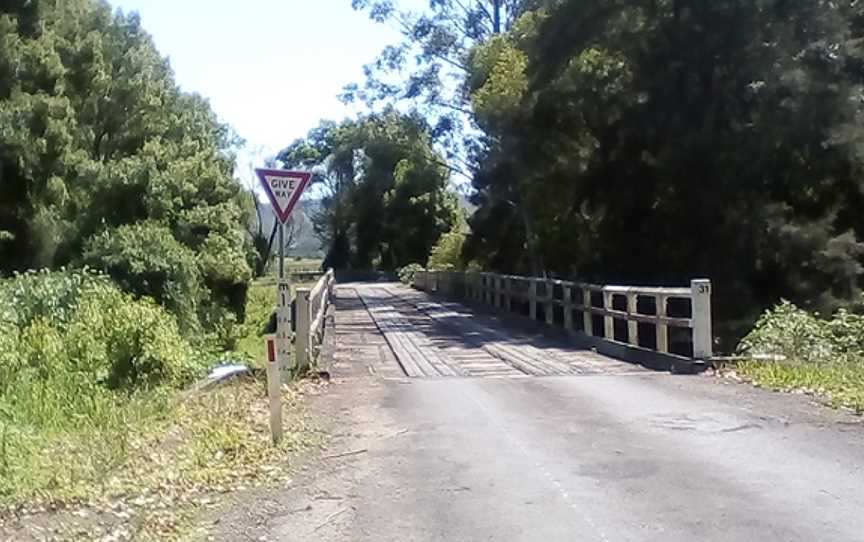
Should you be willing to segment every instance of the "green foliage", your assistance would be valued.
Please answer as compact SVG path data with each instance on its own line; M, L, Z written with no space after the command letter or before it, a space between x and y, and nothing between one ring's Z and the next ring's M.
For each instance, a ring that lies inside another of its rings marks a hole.
M502 35L474 44L465 81L476 123L485 133L473 157L476 212L463 258L477 260L487 269L503 272L579 275L589 280L669 284L704 275L714 280L719 333L732 341L765 308L786 297L806 309L830 313L841 307L855 308L864 278L864 194L860 180L863 163L862 101L861 6L823 1L790 3L687 0L649 3L566 0L535 3Z
M392 270L411 262L424 261L441 234L451 229L458 219L457 200L447 189L448 172L442 158L433 150L425 124L416 118L389 111L339 125L323 121L320 127L312 130L306 139L296 141L280 153L279 158L288 167L313 168L318 174L316 179L325 193L321 211L314 219L316 232L329 250L324 267Z
M462 257L463 249L467 234L462 231L456 230L443 234L432 248L429 257L427 267L433 270L460 270L464 269Z
M234 138L201 97L179 91L167 60L161 57L136 16L113 13L108 3L95 0L20 2L0 7L0 259L0 274L45 267L53 268L80 263L85 244L96 263L103 264L137 294L149 294L179 314L185 330L197 325L200 300L209 288L213 306L228 308L242 318L246 283L251 276L248 240L243 227L242 191L232 178ZM204 307L206 325L216 325L228 312ZM131 240L155 240L154 246L131 247ZM113 257L103 251L117 248L124 254Z
M763 386L781 390L802 390L828 398L833 404L864 412L864 315L854 314L842 309L829 319L824 319L800 309L785 300L773 309L763 314L752 331L740 342L739 352L754 358L736 366L739 373ZM765 360L766 356L782 356L782 359Z
M201 277L194 252L177 242L168 228L154 223L139 223L105 231L88 240L84 248L83 261L88 265L109 274L123 289L139 296L149 296L172 311L178 318L185 330L197 329L197 313L205 293L201 287Z
M781 363L757 361L751 361L740 364L736 367L737 371L747 378L761 385L772 389L789 391L800 390L826 398L835 406L849 408L860 414L864 412L864 360L831 363Z
M127 433L143 420L165 410L160 387L185 385L205 369L204 360L181 336L175 318L148 298L138 300L120 290L109 278L84 271L29 272L0 281L0 503L9 495L57 490L76 491L82 478L95 480L123 462L128 451ZM61 455L68 464L61 473L42 461ZM68 435L83 435L84 439L72 438L80 449L66 450Z
M246 316L245 320L240 328L236 349L246 362L252 366L261 367L266 364L266 354L264 336L270 323L274 310L274 301L276 297L275 283L264 279L260 279L253 282L250 289L245 312Z
M16 415L45 424L62 416L86 415L89 408L87 398L104 390L168 384L179 385L188 382L201 371L201 362L180 334L176 321L165 310L148 299L136 300L120 290L107 277L77 272L29 273L0 281L0 306L5 307L0 319L3 351L0 355L0 401L16 406ZM71 394L67 397L49 397L55 393ZM35 402L30 398L35 395L44 399ZM28 414L26 404L36 409Z
M798 308L789 302L785 301L778 306L762 315L751 332L743 338L739 346L741 352L748 355L780 355L793 362L833 362L850 359L864 363L864 316L850 313L842 308L830 320L825 320Z
M416 263L412 263L398 269L398 276L400 281L405 284L409 285L413 283L416 273L425 269L421 264Z
M148 298L138 299L122 291L108 277L85 271L29 272L0 281L0 510L6 505L76 502L171 488L176 491L238 481L238 474L259 476L259 465L283 457L284 448L300 444L300 417L288 418L287 438L280 449L272 447L265 419L257 415L264 399L257 381L202 394L177 395L173 388L184 387L210 367L210 354L193 348L184 340L172 315ZM257 286L250 301L248 326L256 348L260 348L262 330L272 309L273 283Z

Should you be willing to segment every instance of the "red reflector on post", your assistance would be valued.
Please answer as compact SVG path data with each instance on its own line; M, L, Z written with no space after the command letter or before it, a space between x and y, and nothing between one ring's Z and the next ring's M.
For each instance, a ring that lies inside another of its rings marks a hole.
M276 359L275 344L275 340L271 337L267 337L267 354L269 363L275 363Z

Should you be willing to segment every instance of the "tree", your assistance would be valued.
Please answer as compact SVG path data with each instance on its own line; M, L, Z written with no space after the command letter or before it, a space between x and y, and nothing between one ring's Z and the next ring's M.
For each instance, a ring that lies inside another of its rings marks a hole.
M477 258L493 269L514 272L546 272L609 281L672 283L703 274L715 280L719 318L732 325L748 324L763 307L784 296L810 308L826 310L855 301L861 285L864 225L860 211L864 190L861 181L861 8L854 3L674 0L645 3L591 0L566 0L523 14L507 33L473 48L469 91L477 120L487 140L473 182L478 206L465 256Z
M428 269L443 270L461 270L466 267L463 259L464 249L464 245L468 232L468 227L464 217L460 216L458 221L451 230L441 235L436 243L431 249L427 263Z
M456 220L457 204L454 196L447 191L448 172L445 163L433 149L424 123L417 118L387 111L381 114L341 123L323 122L304 139L296 141L278 155L278 159L288 167L310 168L315 172L314 181L324 193L321 212L313 218L316 232L328 249L325 265L341 268L392 270L412 262L425 261L431 247L444 231L448 231Z
M0 273L81 263L85 245L107 232L130 225L148 223L165 226L175 241L193 253L207 301L215 307L225 303L240 313L250 272L248 239L242 228L242 189L233 179L233 150L238 140L227 127L219 123L204 98L179 91L167 61L161 57L136 16L113 12L107 4L96 0L43 0L5 3L0 8Z
M364 68L366 79L362 85L350 84L344 89L343 100L350 102L359 100L374 110L382 104L390 106L400 102L408 102L424 116L433 128L430 132L434 140L446 153L452 171L468 177L471 171L466 157L478 143L470 136L473 121L465 85L470 67L469 57L473 48L508 28L523 11L536 4L537 0L433 0L425 13L401 9L393 0L352 0L353 8L367 12L372 20L395 27L403 36L403 42L386 47L375 61Z

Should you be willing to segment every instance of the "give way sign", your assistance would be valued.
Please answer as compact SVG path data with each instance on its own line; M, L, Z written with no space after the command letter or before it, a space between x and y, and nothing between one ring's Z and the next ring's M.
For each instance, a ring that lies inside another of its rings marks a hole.
M270 169L255 169L256 173L275 211L280 223L285 224L288 220L297 202L311 179L311 173L305 172Z

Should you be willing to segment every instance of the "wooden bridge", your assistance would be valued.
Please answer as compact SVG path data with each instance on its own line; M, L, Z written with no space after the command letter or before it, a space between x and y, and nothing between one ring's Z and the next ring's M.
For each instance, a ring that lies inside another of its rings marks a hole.
M344 283L335 288L335 363L349 369L362 369L386 378L494 377L499 378L603 374L627 374L652 369L687 371L698 369L711 355L710 306L710 282L694 280L690 288L644 288L590 285L533 278L470 273L419 272L411 287L396 283Z

